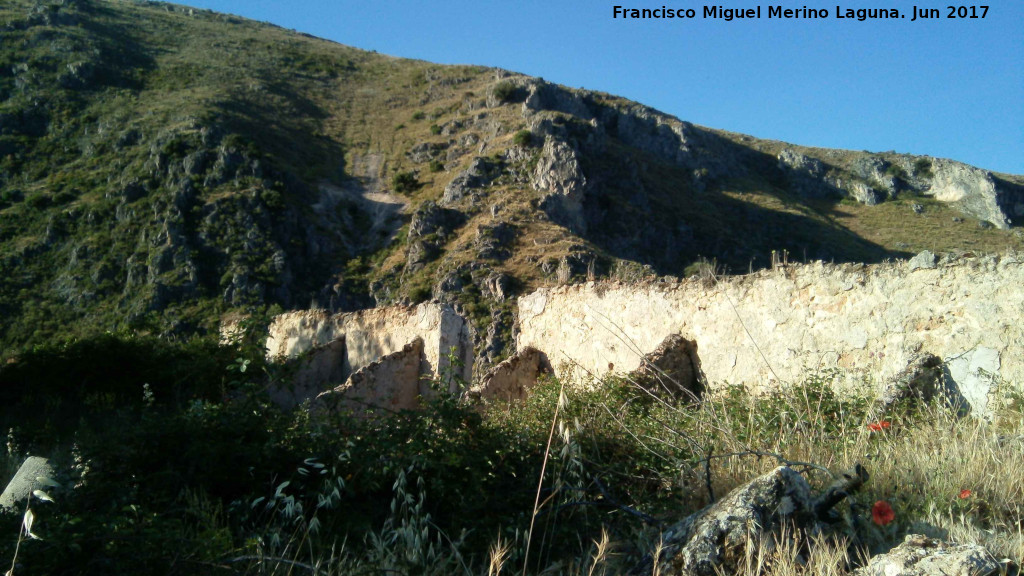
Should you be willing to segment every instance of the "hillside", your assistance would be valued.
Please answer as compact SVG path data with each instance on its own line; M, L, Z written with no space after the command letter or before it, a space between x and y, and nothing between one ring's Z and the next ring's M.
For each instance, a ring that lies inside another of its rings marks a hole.
M539 286L598 277L632 279L691 274L703 267L739 272L771 266L773 259L877 262L927 249L989 252L1024 246L1013 222L1024 209L1022 177L990 173L951 161L900 154L811 149L697 126L608 94L560 87L535 78L484 67L443 66L374 54L240 18L154 2L13 0L0 8L4 39L0 63L0 347L7 350L111 329L183 336L213 332L223 315L318 306L340 311L434 298L455 303L474 320L476 344L489 361L504 356L514 312L509 297Z
M1016 574L1024 559L1024 410L1020 283L1024 275L1024 176L993 173L952 160L899 153L817 149L702 127L607 93L565 87L507 70L396 59L236 17L146 0L7 0L0 5L0 428L0 478L13 479L0 496L0 554L11 575L479 575L864 575L901 549L974 563L945 573Z

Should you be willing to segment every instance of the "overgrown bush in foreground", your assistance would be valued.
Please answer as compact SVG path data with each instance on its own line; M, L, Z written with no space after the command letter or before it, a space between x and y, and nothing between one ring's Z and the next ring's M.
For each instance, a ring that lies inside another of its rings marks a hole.
M861 461L873 475L850 510L851 550L838 543L821 546L805 569L780 556L770 565L751 560L751 573L840 573L865 550L877 552L895 544L908 530L971 539L1015 560L1024 556L1024 480L1012 472L1024 466L1022 407L1006 402L991 422L956 418L935 406L893 415L882 423L865 421L870 399L865 392L835 393L831 374L820 374L775 395L753 396L739 387L723 387L698 406L664 403L621 379L608 379L589 392L575 383L544 381L524 403L480 409L444 396L418 411L379 421L313 420L304 412L282 413L265 401L260 391L281 368L265 364L254 348L226 348L203 342L161 345L106 336L77 349L42 351L0 371L0 382L65 375L47 384L55 395L102 389L90 364L122 357L114 393L100 411L90 402L77 403L77 413L61 401L52 412L35 398L38 413L28 419L18 404L0 407L8 435L7 468L43 448L63 472L52 503L33 504L39 541L22 542L14 573L293 574L485 574L542 573L619 573L657 542L659 527L679 519L783 461L793 463L818 487L830 480L820 467L838 471ZM0 524L3 556L12 557L22 517L7 513ZM892 507L891 521L879 526L871 508L880 500Z

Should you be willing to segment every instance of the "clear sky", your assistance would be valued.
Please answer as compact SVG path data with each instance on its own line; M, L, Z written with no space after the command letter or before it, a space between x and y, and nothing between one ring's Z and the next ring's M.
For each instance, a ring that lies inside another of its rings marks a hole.
M587 0L187 0L183 3L273 23L359 48L440 63L497 66L570 86L603 91L627 97L694 123L802 145L924 154L955 159L995 171L1024 174L1024 0L989 0L985 19L948 19L947 2L888 0L805 1L783 4L750 2ZM695 9L697 19L612 19L614 7ZM837 2L841 9L898 8L907 17L894 20L836 19ZM761 8L761 18L729 21L703 18L703 7ZM787 8L828 8L828 19L768 19L769 5ZM911 21L913 7L939 9L939 19Z

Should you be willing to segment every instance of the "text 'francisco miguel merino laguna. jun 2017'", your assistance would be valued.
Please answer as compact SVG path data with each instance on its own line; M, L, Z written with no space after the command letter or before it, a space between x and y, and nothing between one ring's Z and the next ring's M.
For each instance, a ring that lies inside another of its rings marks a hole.
M922 20L953 19L982 19L987 17L990 6L972 5L947 5L940 8L932 7L913 6L909 9L885 8L846 8L837 5L834 10L827 8L813 8L805 6L798 8L787 8L782 5L744 8L728 8L721 6L705 6L698 8L681 8L665 6L658 8L633 8L626 6L613 6L613 19L715 19L729 21L740 19L820 19L834 18L855 21L886 19L907 19L911 22Z

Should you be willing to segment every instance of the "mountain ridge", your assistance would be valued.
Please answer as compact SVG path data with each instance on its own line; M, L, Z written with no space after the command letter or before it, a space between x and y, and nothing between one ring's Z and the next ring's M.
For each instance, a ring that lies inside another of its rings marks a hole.
M991 251L1023 247L1011 221L1024 211L1024 179L930 157L808 148L699 126L610 94L567 88L496 68L439 65L381 55L241 18L157 2L15 1L0 10L6 38L0 69L0 191L0 346L12 348L104 330L132 330L170 335L214 333L220 317L235 311L273 311L311 306L345 310L432 298L458 305L474 322L477 344L491 361L505 354L515 311L512 296L536 286L599 277L683 276L708 266L738 271L770 266L776 258L870 262L909 255L921 249Z

